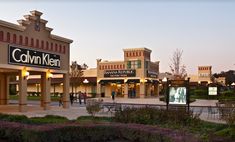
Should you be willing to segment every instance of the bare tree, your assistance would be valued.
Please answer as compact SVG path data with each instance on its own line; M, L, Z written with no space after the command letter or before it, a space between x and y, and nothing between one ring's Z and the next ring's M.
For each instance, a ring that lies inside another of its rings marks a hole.
M183 79L187 76L186 67L185 65L182 65L182 58L183 50L177 49L176 49L173 54L173 58L172 56L171 61L170 67L171 71L174 76L175 79Z
M70 67L70 73L71 83L72 89L72 93L74 93L74 90L76 94L76 90L77 86L79 86L82 82L81 78L83 75L83 70L87 69L88 67L85 63L81 65L78 64L77 61L72 61L72 63ZM75 87L75 91L74 89Z

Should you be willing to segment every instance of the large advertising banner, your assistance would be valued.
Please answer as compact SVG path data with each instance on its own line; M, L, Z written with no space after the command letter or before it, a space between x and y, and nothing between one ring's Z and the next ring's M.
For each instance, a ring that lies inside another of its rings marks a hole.
M56 68L60 68L61 61L60 60L60 55L43 52L35 50L25 49L27 48L21 48L13 46L10 45L8 48L8 63L10 64L23 65L27 65L37 67L41 67Z
M187 103L186 87L170 87L169 90L169 104L182 104L186 105Z
M208 95L217 95L217 87L208 87Z

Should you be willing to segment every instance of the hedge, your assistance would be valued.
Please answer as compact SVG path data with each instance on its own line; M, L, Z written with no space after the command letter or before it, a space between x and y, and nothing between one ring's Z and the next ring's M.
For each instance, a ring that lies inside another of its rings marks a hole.
M85 142L89 142L106 141L104 142L119 140L123 141L138 142L168 142L172 141L177 142L186 141L195 142L200 140L191 134L174 130L164 128L160 128L156 126L149 126L137 124L126 124L114 123L106 124L108 123L90 124L82 125L77 123L57 124L32 125L24 124L13 122L8 122L0 121L0 139L9 141L10 142L80 142L78 141Z

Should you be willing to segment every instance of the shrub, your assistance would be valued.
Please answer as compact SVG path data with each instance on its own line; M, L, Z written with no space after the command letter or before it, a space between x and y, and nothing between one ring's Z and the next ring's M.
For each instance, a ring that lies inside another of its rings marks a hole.
M207 96L208 94L208 90L204 89L198 89L194 90L194 95L202 95Z
M118 122L127 123L149 124L159 124L170 125L178 127L179 126L194 125L200 123L200 121L198 117L195 117L193 113L191 112L187 112L184 107L183 109L177 108L176 110L170 109L166 111L165 109L161 109L155 108L146 107L144 108L126 108L123 110L118 111L115 113L114 120Z
M66 117L58 116L51 115L47 115L44 117L34 117L30 118L31 123L35 124L39 124L54 123L64 123L69 121Z
M101 109L101 100L97 99L99 100L95 99L88 99L87 101L86 108L87 112L93 116L94 117L96 113L98 113Z
M12 123L8 122L8 123L1 124L3 122L0 122L0 137L8 141L13 142L17 141L22 142L32 142L30 141L37 142L75 142L79 141L86 142L109 141L117 141L130 142L134 141L139 142L152 142L185 141L189 141L193 142L200 141L195 137L193 135L172 130L163 128L148 126L132 124L119 124L115 123L109 124L101 124L83 125L79 125L75 123L67 125L44 125L40 126L34 125L35 126L29 125L24 125L16 123Z

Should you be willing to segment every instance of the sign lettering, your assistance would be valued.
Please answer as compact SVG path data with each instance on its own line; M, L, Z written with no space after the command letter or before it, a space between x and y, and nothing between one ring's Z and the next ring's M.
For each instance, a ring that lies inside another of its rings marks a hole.
M8 60L9 64L27 65L31 66L42 67L56 68L60 68L60 55L53 54L49 53L42 52L28 49L11 46L9 46L8 51Z
M136 75L136 70L106 70L104 73L104 77L135 77Z

